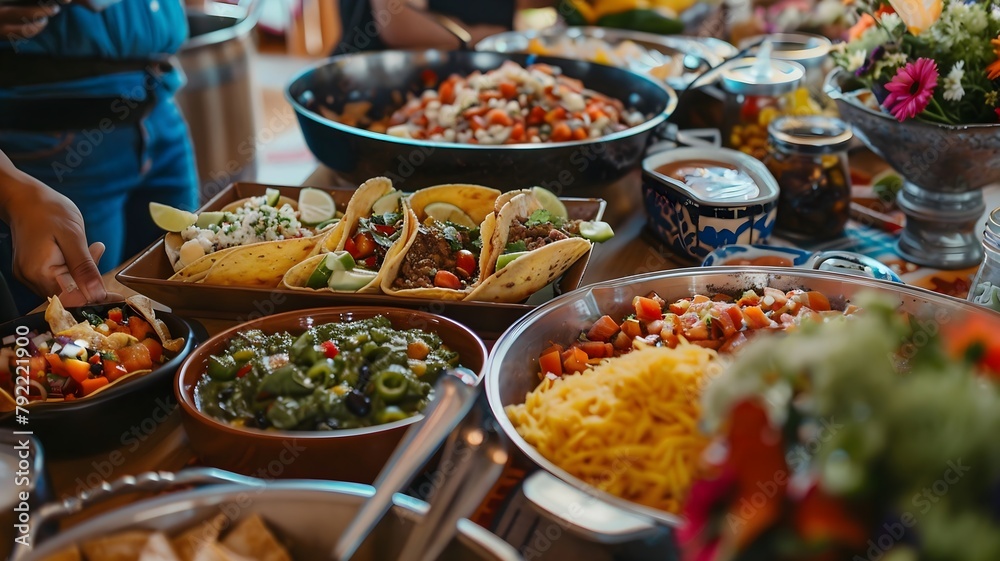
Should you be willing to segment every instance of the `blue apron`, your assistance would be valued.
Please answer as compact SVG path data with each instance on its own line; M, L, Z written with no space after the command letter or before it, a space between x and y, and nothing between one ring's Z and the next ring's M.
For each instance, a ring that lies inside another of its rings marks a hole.
M120 109L128 112L128 100L141 101L154 94L156 102L141 119L126 124L109 121L108 126L43 133L0 129L0 149L23 171L69 197L79 207L85 220L88 242L102 241L108 248L99 266L104 273L150 244L162 233L150 221L148 205L152 200L192 211L197 205L198 191L193 152L187 127L172 97L183 82L182 74L176 71L155 74L139 71L103 75L71 81L0 88L0 112L6 101L28 98L37 99L105 97L126 98ZM189 32L181 0L123 0L98 13L71 3L63 8L37 37L1 44L0 48L13 48L17 54L88 58L146 60L160 58L177 52ZM41 301L13 279L10 232L4 223L0 229L0 271L6 277L22 312Z

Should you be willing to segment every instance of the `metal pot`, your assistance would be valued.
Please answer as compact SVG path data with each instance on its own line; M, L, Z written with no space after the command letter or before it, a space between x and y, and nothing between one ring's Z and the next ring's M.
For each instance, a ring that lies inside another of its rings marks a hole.
M604 314L620 318L633 312L632 297L655 291L667 302L696 294L723 293L739 294L748 289L769 286L784 290L803 288L821 291L835 304L845 304L863 291L875 291L898 299L901 310L923 317L929 314L938 325L961 321L967 314L988 313L967 302L911 286L831 272L774 267L718 267L713 269L698 268L656 272L591 285L557 298L529 314L506 331L494 346L485 372L485 385L490 406L500 428L520 452L532 463L571 487L568 492L558 490L565 485L543 479L525 484L525 493L536 509L565 529L594 543L619 543L659 536L677 526L681 520L677 515L637 504L608 494L573 476L544 457L518 433L504 411L506 406L523 402L527 393L538 385L537 358L542 350L553 343L568 343Z
M615 181L638 167L652 131L671 115L678 99L673 90L648 78L621 69L574 60L518 54L429 50L420 52L400 51L340 55L302 72L288 87L286 97L296 111L307 145L322 162L356 185L374 176L386 176L408 190L444 183L482 183L505 190L540 185L558 193L596 187ZM366 100L372 103L371 113L379 116L400 106L407 92L418 93L424 89L424 77L431 71L441 80L453 74L466 75L476 70L493 70L509 59L523 65L538 62L560 67L565 75L582 80L587 87L623 101L651 118L642 124L614 134L585 141L494 146L435 142L399 138L350 126L325 118L320 112L321 106L340 114L346 102Z
M212 483L216 485L164 495L104 514L75 526L37 544L29 551L22 547L17 548L13 559L19 561L43 559L73 544L131 529L159 530L174 535L222 513L230 525L250 514L259 513L288 547L294 559L330 559L339 535L374 491L371 486L339 482L304 480L275 482L245 477L214 469L192 469L176 474L154 473L124 478L90 493L42 508L37 516L51 520L76 512L86 505L128 492L160 490L171 486ZM354 556L354 560L397 558L408 534L426 511L427 504L397 493L393 500L392 515L385 518ZM460 520L456 536L440 559L469 559L503 561L516 561L521 559L512 548L494 535L466 520Z
M207 201L230 183L254 179L256 175L256 154L255 145L257 105L250 62L256 49L252 35L263 1L243 0L237 5L209 2L203 10L187 8L187 18L191 36L177 54L188 83L176 94L176 100L189 124L195 152L202 202Z

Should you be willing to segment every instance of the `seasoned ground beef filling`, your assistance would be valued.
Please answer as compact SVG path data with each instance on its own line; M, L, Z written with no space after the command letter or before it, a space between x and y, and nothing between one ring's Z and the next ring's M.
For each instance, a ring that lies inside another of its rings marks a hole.
M437 228L420 225L416 236L405 256L398 276L393 283L393 289L434 288L434 277L439 270L445 270L454 273L461 280L463 289L478 281L478 268L467 275L456 266L456 251L445 237L443 231ZM458 231L463 247L470 247L472 241L468 232Z
M528 217L518 217L511 225L507 243L513 244L524 240L527 251L531 251L553 242L579 235L579 221L575 220L566 222L561 229L549 222L527 226Z

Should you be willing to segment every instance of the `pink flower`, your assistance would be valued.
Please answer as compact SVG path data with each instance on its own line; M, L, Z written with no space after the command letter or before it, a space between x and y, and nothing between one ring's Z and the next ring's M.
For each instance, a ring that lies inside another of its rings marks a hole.
M918 115L927 107L933 95L938 79L938 72L935 61L925 58L920 58L900 69L890 82L884 88L890 92L883 104L900 122Z

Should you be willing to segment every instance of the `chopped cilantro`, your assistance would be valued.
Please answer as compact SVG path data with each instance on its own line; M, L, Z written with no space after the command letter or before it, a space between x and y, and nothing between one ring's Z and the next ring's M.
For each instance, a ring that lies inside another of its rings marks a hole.
M442 235L449 244L452 250L457 252L463 248L462 237L455 225L450 224L446 224L442 230Z
M105 321L97 315L83 310L83 315L91 325L96 326L100 325Z
M553 215L547 210L543 209L540 209L533 212L532 213L525 224L528 228L543 224L551 224L556 228L561 228L564 221L560 218Z
M527 251L526 243L523 239L513 243L506 244L505 253L510 253L523 252Z

